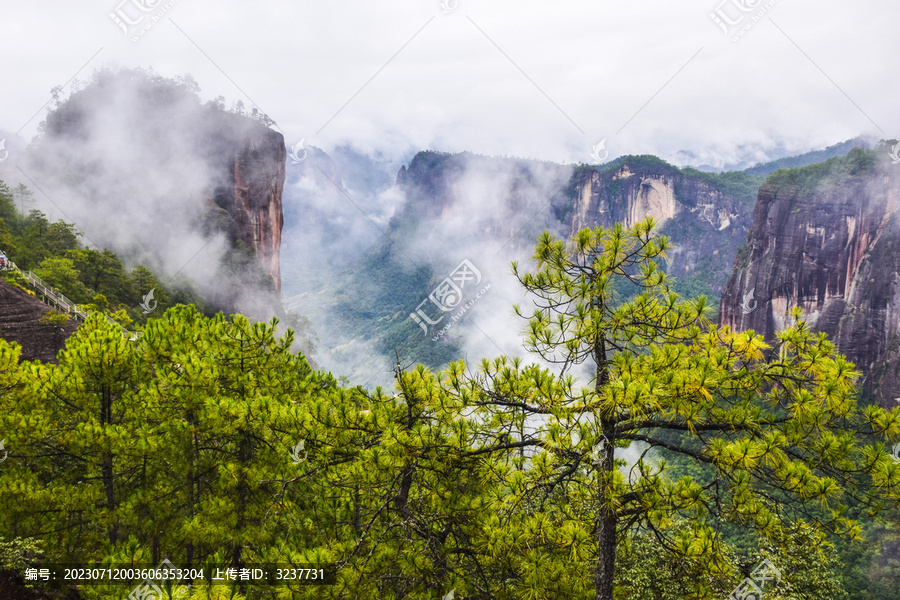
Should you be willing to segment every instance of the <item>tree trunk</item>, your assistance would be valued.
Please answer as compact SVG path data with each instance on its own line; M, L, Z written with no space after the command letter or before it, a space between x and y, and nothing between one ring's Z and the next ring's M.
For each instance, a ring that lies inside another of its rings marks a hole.
M614 571L617 541L616 533L617 521L616 510L607 499L607 489L612 478L606 476L615 470L614 456L615 446L615 420L613 414L601 414L599 421L604 443L599 475L600 485L597 494L599 508L597 518L597 529L598 553L594 576L596 600L613 600ZM610 379L607 353L605 339L601 337L594 345L594 358L596 366L595 392L600 395Z
M595 588L597 600L612 600L613 594L614 571L617 541L616 531L617 519L615 508L610 506L606 498L606 486L604 483L598 491L598 499L600 506L597 522L598 555L595 570ZM604 456L602 462L602 476L614 470L614 444L608 443L604 448Z
M188 508L189 516L192 520L197 514L200 495L200 485L197 474L196 467L197 459L199 455L199 446L197 418L194 414L193 410L187 410L186 419L191 427L191 436L190 449L188 453L188 459L189 463L187 477L188 491ZM191 568L193 565L195 548L193 541L189 541L186 546L186 563L185 568Z
M243 556L243 541L247 524L246 513L249 505L250 495L250 487L246 471L252 457L252 450L249 430L240 429L238 433L239 441L237 457L241 467L236 488L236 522L235 541L232 546L231 559L232 567L239 569L244 567Z
M112 522L108 531L108 538L111 544L116 544L118 537L118 530L117 517L114 515L116 504L114 489L114 478L113 455L107 452L103 455L102 476L106 497L106 505L111 514Z
M595 573L596 600L612 600L613 596L614 567L616 547L616 519L615 514L600 516L600 530L598 534L599 552Z

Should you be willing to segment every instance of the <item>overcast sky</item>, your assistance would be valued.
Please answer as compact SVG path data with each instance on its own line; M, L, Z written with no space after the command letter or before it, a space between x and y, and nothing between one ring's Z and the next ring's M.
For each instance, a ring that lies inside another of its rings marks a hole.
M1 0L0 35L5 56L0 65L0 130L29 139L35 134L52 87L89 76L101 66L151 67L163 76L194 75L206 100L220 95L258 107L272 117L290 145L300 140L327 150L344 144L397 157L422 148L528 157L564 162L592 162L591 147L603 139L610 158L627 153L653 153L679 164L718 164L765 157L781 148L792 153L823 147L863 133L880 138L900 137L897 76L900 65L896 26L900 21L900 2L889 0L847 2L835 0L553 0L443 0L327 0L215 0L101 0L28 2ZM725 34L710 13L729 25Z

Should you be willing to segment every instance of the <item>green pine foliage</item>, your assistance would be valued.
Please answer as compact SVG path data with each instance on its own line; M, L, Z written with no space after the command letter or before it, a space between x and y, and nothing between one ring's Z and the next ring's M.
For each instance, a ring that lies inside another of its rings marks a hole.
M766 591L766 599L887 598L896 566L887 550L877 556L846 540L876 540L893 549L892 516L900 498L900 467L888 450L900 437L900 410L857 404L854 369L824 336L811 333L799 315L772 345L753 332L735 332L709 323L704 299L684 300L672 291L657 263L670 248L648 220L634 228L585 229L566 242L545 234L537 242L532 269L513 268L538 308L526 313L528 349L544 359L540 365L501 356L472 368L458 361L442 372L396 366L394 390L342 387L330 374L315 371L295 347L293 330L278 334L278 322L254 323L242 316L206 315L192 305L176 305L152 315L138 340L128 340L100 314L94 314L70 337L56 364L19 363L19 346L0 340L0 434L9 457L0 464L0 529L5 564L67 562L110 564L170 561L178 567L243 566L265 563L331 565L337 573L334 585L265 587L193 585L189 598L388 598L673 600L683 598L724 598L765 559L784 575ZM122 274L103 253L68 255L83 284L115 297ZM121 598L124 591L88 585L77 592L84 600ZM581 382L567 372L578 363L589 365L594 378ZM865 595L858 582L872 577L884 593ZM842 558L856 552L853 573ZM140 271L125 280L145 281ZM97 293L96 305L112 301Z

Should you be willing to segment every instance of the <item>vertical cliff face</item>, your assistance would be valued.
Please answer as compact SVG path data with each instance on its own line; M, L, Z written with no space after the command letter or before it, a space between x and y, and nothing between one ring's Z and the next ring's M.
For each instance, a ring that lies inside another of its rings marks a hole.
M732 219L749 214L747 209L735 203L735 199L709 183L690 178L671 166L652 165L654 168L633 170L627 161L613 172L604 174L592 169L574 182L577 199L569 224L569 233L600 224L610 225L619 221L630 227L648 217L653 217L661 229L679 214L692 213L696 220L703 222L720 231L732 226Z
M236 130L239 134L227 144L219 140L208 151L217 156L221 173L220 183L215 192L215 203L229 214L231 220L229 228L233 237L254 250L260 266L272 279L277 291L281 291L280 253L283 222L282 197L285 179L286 149L283 136L278 132L258 127L247 131Z
M251 138L249 147L236 158L234 169L237 207L241 216L236 218L241 238L250 243L255 250L262 268L272 276L277 291L281 291L280 259L281 233L283 226L282 197L285 177L286 150L282 134L265 129L265 135L256 140Z
M113 249L130 264L144 264L164 276L185 277L214 309L264 317L283 313L278 294L281 286L280 255L286 152L283 136L243 113L226 111L220 102L201 103L191 79L168 80L140 70L98 71L90 84L77 91L48 114L43 135L35 143L26 169L40 180L39 184L92 244Z
M693 292L721 294L730 272L728 268L749 229L751 210L750 197L730 189L720 177L685 169L681 170L654 157L639 156L626 158L602 170L582 168L574 174L566 191L554 200L554 209L568 236L586 227L611 226L618 221L629 227L649 217L656 219L659 231L669 236L675 245L666 270L687 283L692 279L701 286L692 286Z
M865 373L865 388L886 404L900 398L900 237L900 176L895 165L887 164L886 153L877 149L869 152L854 150L845 157L802 169L776 173L760 189L748 244L740 252L721 303L719 323L741 330L754 329L772 340L776 331L788 325L791 307L800 306L813 329L829 334L841 352Z
M676 200L674 189L674 178L669 174L649 174L637 175L626 163L605 179L598 171L590 171L582 180L576 183L578 199L570 222L569 235L581 229L608 222L623 222L628 228L648 217L653 217L661 227L679 213L682 208ZM623 185L613 185L614 181Z

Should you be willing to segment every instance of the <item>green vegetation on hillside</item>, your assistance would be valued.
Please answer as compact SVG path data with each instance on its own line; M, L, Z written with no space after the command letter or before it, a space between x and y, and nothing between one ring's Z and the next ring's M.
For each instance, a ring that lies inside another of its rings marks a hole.
M602 172L607 173L614 173L626 163L632 171L646 173L649 175L664 175L677 173L679 169L662 159L654 155L628 155L619 158L604 166Z
M16 195L31 194L23 185L13 190L0 180L0 248L19 269L30 271L71 300L89 310L98 310L110 315L124 325L146 323L147 316L140 306L145 296L153 290L153 299L161 309L176 303L190 303L202 306L202 301L195 294L165 287L148 268L140 265L128 272L115 253L105 249L101 251L83 247L79 241L80 234L73 225L60 221L51 224L43 213L33 210L25 217L16 208ZM26 286L25 282L9 271L3 274L9 282L20 287Z
M766 181L766 185L772 187L795 186L799 188L801 193L812 194L823 188L839 184L847 177L873 174L879 162L885 160L883 144L870 150L866 150L856 147L851 149L846 156L838 156L821 163L798 168L783 169L773 172Z
M844 155L856 147L866 148L869 144L863 139L858 137L828 147L822 150L808 152L800 155L786 157L765 163L761 163L742 171L751 175L765 177L778 170L783 169L797 168L812 164L820 163L835 156Z
M731 171L719 173L711 173L699 171L689 167L680 170L682 174L697 178L707 182L724 193L733 197L748 206L753 206L756 201L760 185L765 181L764 177L752 175L739 171Z
M149 320L140 339L131 342L99 315L92 315L69 340L57 364L19 363L19 348L0 339L0 433L8 453L0 467L0 558L6 567L56 562L151 563L167 558L180 568L208 565L239 568L263 563L331 565L337 573L334 586L237 587L248 598L329 598L486 599L628 599L724 598L765 559L781 574L766 583L766 595L783 600L846 597L836 543L863 535L858 520L889 516L900 500L900 468L887 449L900 438L900 410L856 405L855 372L823 335L813 334L798 316L771 347L753 332L736 332L708 323L704 300L684 300L674 294L656 263L669 244L648 221L631 228L585 229L568 242L542 235L529 270L513 266L520 283L542 307L530 315L526 347L562 372L502 356L472 368L459 361L437 375L424 367L397 368L395 390L342 388L330 374L316 372L293 348L293 331L277 335L277 322L252 323L244 317L204 316L193 306L177 305ZM83 599L119 598L131 588L80 587ZM594 378L580 383L565 371L581 361L591 366ZM204 581L194 591L205 598Z
M376 340L376 350L383 356L399 355L403 362L414 356L417 362L427 365L446 365L458 356L460 347L452 341L437 344L432 342L433 331L426 335L409 317L439 281L430 273L412 269L404 269L401 262L391 252L394 244L387 242L376 251L370 254L361 265L343 276L343 284L335 294L335 312L340 316L342 325L345 330L354 332L359 338Z

